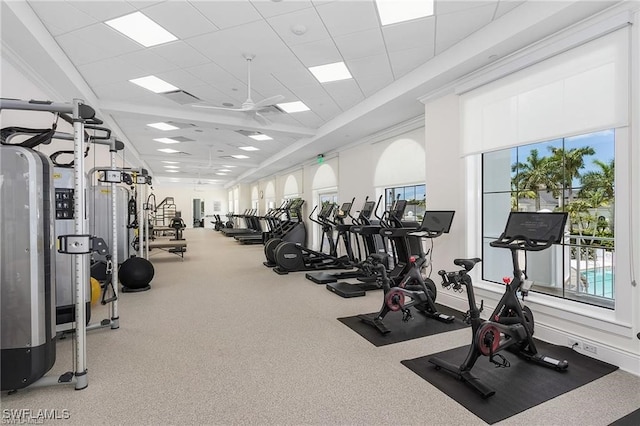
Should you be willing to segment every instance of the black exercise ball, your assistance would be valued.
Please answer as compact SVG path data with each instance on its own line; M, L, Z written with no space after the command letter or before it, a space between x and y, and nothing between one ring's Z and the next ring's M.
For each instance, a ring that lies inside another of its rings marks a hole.
M151 262L141 257L132 257L123 262L119 269L118 274L119 280L124 287L134 290L139 289L146 289L153 278L154 274L154 268Z

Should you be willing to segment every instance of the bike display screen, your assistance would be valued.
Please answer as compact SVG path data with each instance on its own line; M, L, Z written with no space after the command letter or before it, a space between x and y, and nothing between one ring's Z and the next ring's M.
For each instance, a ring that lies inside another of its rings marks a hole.
M520 236L525 237L534 242L546 242L550 240L557 244L561 242L568 214L565 212L547 212L543 213L529 212L511 212L504 232L503 237L510 238Z
M422 229L432 232L436 232L449 233L452 223L455 211L425 211L422 223L421 228Z

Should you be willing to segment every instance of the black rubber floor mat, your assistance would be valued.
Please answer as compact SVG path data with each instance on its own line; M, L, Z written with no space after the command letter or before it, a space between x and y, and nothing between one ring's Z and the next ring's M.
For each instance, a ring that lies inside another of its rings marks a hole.
M444 323L431 318L426 317L416 310L412 308L413 318L407 322L402 322L402 312L391 312L385 317L384 322L385 326L392 331L383 335L374 327L364 322L357 316L339 318L337 319L377 347L396 343L446 332L460 329L469 326L461 320L463 313L441 305L437 305L438 312L448 315L455 315L455 320L451 323ZM366 314L373 318L377 313Z
M618 367L580 354L567 347L556 346L536 340L538 352L556 359L566 360L570 363L567 371L557 371L527 361L508 351L501 352L511 363L510 368L496 368L494 364L490 363L488 357L479 357L471 373L480 379L482 383L494 389L496 394L484 400L477 391L445 370L436 370L435 366L427 361L432 357L438 357L457 365L463 363L468 351L468 346L459 347L435 354L401 362L404 365L459 403L487 423L492 424L505 419L588 383L616 370Z
M635 426L640 425L640 408L623 417L610 424L609 426Z

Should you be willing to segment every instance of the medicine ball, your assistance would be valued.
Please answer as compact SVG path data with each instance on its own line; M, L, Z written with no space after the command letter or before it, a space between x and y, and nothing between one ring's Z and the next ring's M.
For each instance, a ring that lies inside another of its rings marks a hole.
M119 280L124 287L123 292L142 291L150 289L149 284L153 278L154 274L154 268L151 262L141 257L132 257L123 262L119 269L118 274Z

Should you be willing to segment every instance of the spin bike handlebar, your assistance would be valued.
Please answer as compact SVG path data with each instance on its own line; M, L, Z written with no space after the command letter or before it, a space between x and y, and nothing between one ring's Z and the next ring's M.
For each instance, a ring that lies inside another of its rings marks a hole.
M550 247L554 242L553 238L551 238L545 242L533 241L527 237L522 235L516 235L512 237L506 237L503 235L498 240L490 242L490 247L505 248L529 251L541 251Z

